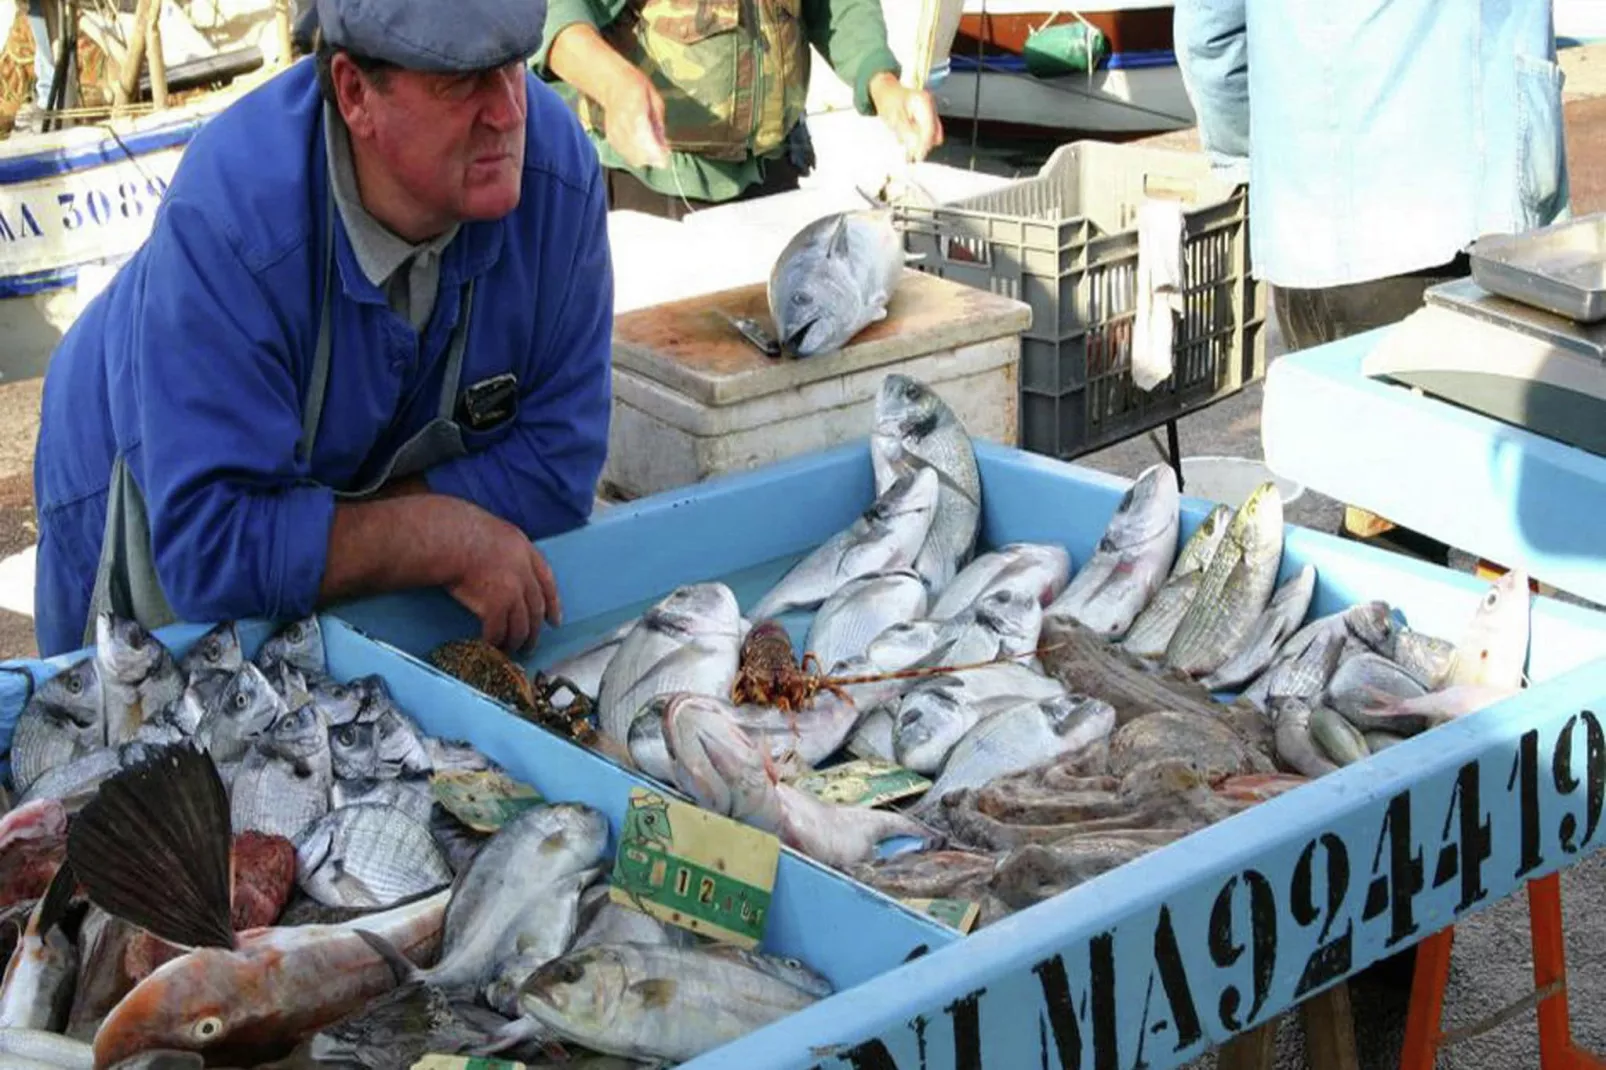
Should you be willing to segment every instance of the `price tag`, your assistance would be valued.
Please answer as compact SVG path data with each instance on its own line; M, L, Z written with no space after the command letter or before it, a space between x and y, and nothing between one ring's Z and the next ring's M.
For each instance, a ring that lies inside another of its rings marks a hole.
M531 787L513 780L501 772L492 770L450 770L437 773L431 778L431 791L437 802L467 827L482 833L493 833L524 812L540 804L543 798Z
M781 847L775 836L640 787L633 787L611 878L610 897L616 903L637 908L667 923L751 950L762 937Z
M424 1056L411 1065L410 1070L527 1070L526 1063L481 1057L475 1057L455 1055L431 1055Z
M871 807L922 794L931 787L932 782L924 776L882 759L868 758L849 761L823 770L806 774L796 779L795 786L816 796L825 802L841 805Z
M930 899L909 898L900 901L912 908L925 914L962 933L968 933L974 925L979 915L979 904L972 901L946 898Z

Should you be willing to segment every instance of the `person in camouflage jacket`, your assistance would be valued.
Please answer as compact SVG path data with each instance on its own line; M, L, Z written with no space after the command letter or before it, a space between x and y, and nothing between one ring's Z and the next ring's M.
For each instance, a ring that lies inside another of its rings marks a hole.
M549 0L541 49L531 66L571 101L608 171L610 206L677 218L694 208L795 189L814 164L804 119L813 45L854 92L856 110L881 117L916 161L942 142L942 128L931 95L901 85L899 64L888 47L880 0Z

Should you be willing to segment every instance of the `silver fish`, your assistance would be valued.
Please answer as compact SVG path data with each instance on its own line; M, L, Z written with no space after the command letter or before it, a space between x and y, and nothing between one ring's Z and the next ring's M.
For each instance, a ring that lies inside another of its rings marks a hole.
M776 781L761 749L734 719L714 705L675 699L665 709L666 736L675 765L675 784L702 807L776 835L782 842L827 865L840 867L868 859L882 841L899 836L911 837L927 846L940 845L942 837L926 826L902 814L868 808L833 806L787 783Z
M59 866L44 896L36 904L0 982L0 1028L61 1031L70 1010L79 963L78 951L73 939L61 926L78 880L66 864Z
M1324 754L1335 764L1341 766L1363 760L1369 752L1365 739L1361 732L1338 712L1325 705L1318 705L1311 709L1308 726L1310 736Z
M326 906L384 909L408 898L429 893L452 882L453 873L426 826L399 809L380 803L360 803L331 811L305 828L296 842L298 885L306 894Z
M924 467L905 473L877 497L873 504L859 517L796 563L745 615L755 621L774 617L793 609L814 609L849 581L871 573L911 567L921 551L936 514L940 485L936 470Z
M805 648L824 667L864 655L870 643L891 625L919 618L926 612L929 600L927 587L919 574L910 568L872 573L850 580L824 601L811 621Z
M171 654L164 645L135 620L115 618L108 611L97 614L95 658L102 696L107 745L113 746L132 741L142 723L182 696L186 683Z
M1217 504L1183 545L1167 579L1135 620L1122 641L1123 649L1136 656L1156 660L1163 658L1171 638L1195 597L1199 582L1225 536L1233 511L1225 504Z
M651 945L694 946L700 942L699 938L688 930L663 923L651 915L613 901L607 883L603 882L589 886L581 895L576 937L567 951L572 953L597 944L624 943Z
M417 1065L426 1057L476 1053L491 1047L508 1021L501 1015L479 1005L471 993L447 990L412 979L397 985L353 1014L320 1029L296 1049L306 1057L299 1060L293 1055L286 1065L401 1069Z
M1478 684L1451 686L1413 698L1380 698L1362 712L1374 727L1389 731L1391 722L1400 721L1398 731L1405 732L1421 718L1428 727L1476 712L1518 694L1522 689Z
M263 644L255 659L257 666L265 670L271 670L280 663L286 663L310 677L323 676L326 672L325 650L319 618L314 615L286 623Z
M909 667L923 669L951 665L968 665L991 661L998 658L1014 658L1032 654L1037 649L1045 612L1036 598L1023 592L1000 589L984 596L969 608L939 624L933 650Z
M386 705L374 721L378 774L382 779L427 774L433 770L432 760L423 740L423 735L411 718L392 705Z
M936 781L913 812L919 814L935 808L946 794L965 788L978 788L994 779L1019 772L1062 755L1073 753L1107 738L1115 726L1116 712L1108 702L1086 696L1065 694L1035 702L1020 703L983 718L964 735L951 750Z
M987 593L1005 588L1034 594L1044 607L1050 605L1062 592L1068 581L1071 568L1070 554L1062 546L1044 543L1014 542L977 556L947 585L926 615L928 619L939 621L946 620L968 608Z
M1275 745L1279 758L1296 771L1308 777L1315 778L1337 770L1337 765L1329 759L1312 737L1312 707L1302 699L1289 697L1273 697L1270 712L1273 721Z
M195 641L187 652L178 661L178 667L186 680L191 680L199 673L219 673L231 676L241 668L245 662L238 632L234 622L224 622L216 625Z
M449 740L434 736L423 735L421 739L430 763L430 771L435 772L473 772L494 769L494 764L484 754L470 744L459 740Z
M102 783L126 765L136 762L145 754L144 745L136 742L116 747L104 748L87 754L66 764L53 767L36 778L16 800L17 807L43 799L58 799L69 812L77 810L94 797Z
M367 698L367 692L362 688L342 683L331 678L322 678L306 687L307 701L318 707L327 722L333 729L360 721Z
M524 1012L566 1039L602 1053L675 1063L686 1062L813 1004L830 991L827 983L797 962L781 968L756 963L759 954L732 947L677 948L658 945L601 944L562 957L533 974L522 988L519 1001ZM795 982L801 975L810 977L807 986Z
M751 705L736 706L717 696L688 694L686 700L713 704L737 720L750 735L769 749L772 759L794 772L802 773L837 751L860 719L856 705L828 691L823 691L807 706L790 714L774 707ZM676 695L658 695L645 705L628 732L628 746L633 761L646 773L664 783L673 783L674 767L665 737L663 712Z
M28 701L18 718L11 744L10 758L14 785L19 793L25 793L30 785L49 770L72 762L105 747L106 734L101 693L95 659L85 657L44 682Z
M934 468L941 482L933 519L913 566L934 594L941 593L969 561L975 548L980 526L982 490L979 471L968 431L947 403L927 385L907 375L892 373L884 377L876 399L874 427L870 436L871 455L877 493L884 493L903 475L919 468Z
M329 739L333 774L339 780L359 780L377 777L379 768L376 725L353 720L330 728ZM314 706L321 714L324 707Z
M868 644L864 660L878 672L897 672L911 667L927 659L943 644L945 635L951 639L954 633L944 631L952 623L918 619L889 626ZM832 669L832 675L846 675L838 665Z
M874 209L830 214L807 224L794 235L780 253L769 276L767 295L770 313L782 346L800 358L840 349L866 327L887 317L887 306L904 268L905 254L901 235L893 225L890 209Z
M1144 470L1121 497L1092 556L1046 611L1048 616L1068 616L1111 641L1122 639L1138 615L1161 587L1177 555L1180 504L1176 475L1170 465L1156 464Z
M205 710L196 730L197 739L218 764L242 760L253 741L259 738L290 709L265 675L255 664L247 663L225 686L214 704Z
M901 766L921 774L934 774L940 771L950 752L967 733L990 714L1019 705L1024 700L1012 695L980 699L946 687L939 682L923 684L905 694L898 708L893 734L894 760Z
M1400 666L1386 658L1370 652L1363 652L1342 660L1327 686L1328 701L1334 709L1346 716L1361 713L1382 698L1413 699L1427 693L1429 689L1422 682Z
M1201 579L1197 593L1167 647L1165 664L1198 678L1215 670L1243 649L1250 629L1265 609L1275 587L1281 561L1284 531L1281 497L1274 482L1266 481L1255 488L1235 513L1226 536Z
M1319 618L1303 626L1283 643L1272 662L1242 695L1258 708L1265 710L1272 682L1286 675L1291 664L1307 653L1318 640L1336 637L1338 643L1330 652L1334 660L1318 686L1325 687L1344 647L1352 640L1358 641L1369 649L1386 657L1391 656L1397 636L1391 607L1385 602L1375 600L1354 605L1345 610ZM1299 694L1308 698L1321 694L1320 689ZM1292 694L1285 685L1283 694Z
M598 721L603 733L618 743L627 744L629 727L643 706L656 695L683 691L728 696L735 681L740 649L740 614L734 593L722 583L701 583L680 587L648 609L634 625L604 673L598 696Z
M330 810L334 811L364 803L377 803L398 809L414 820L428 827L435 802L429 780L422 777L402 777L390 779L336 779L330 790Z
M581 892L600 874L609 832L608 819L595 809L575 802L532 807L498 829L457 879L444 924L441 955L436 965L419 976L442 987L470 986L483 991L491 1005L510 1017L517 1017L516 991L528 973L561 954L572 942L578 923Z
M889 762L895 762L895 736L896 708L885 704L868 709L847 744L848 752L858 758L876 758Z
M1445 683L1445 687L1479 686L1514 690L1524 685L1529 644L1531 600L1528 575L1521 569L1513 569L1503 575L1485 592L1468 624L1456 643L1457 657Z
M1250 627L1238 651L1215 670L1201 679L1202 684L1213 691L1230 689L1251 681L1271 663L1282 645L1300 625L1309 609L1314 594L1317 575L1314 565L1307 564L1275 591L1265 609Z
M16 1070L96 1070L93 1049L88 1043L58 1035L49 1031L17 1028L0 1028L0 1063Z
M1439 689L1447 683L1458 659L1457 649L1451 641L1402 627L1397 633L1392 660L1425 684L1429 690Z
M256 741L248 751L230 787L231 821L235 833L253 830L296 840L304 829L328 813L330 790L334 782L327 724L316 707L309 704L283 714L264 737Z
M632 619L624 622L587 648L554 664L542 671L550 679L562 678L567 680L594 702L599 694L603 675L637 621ZM554 700L555 707L560 709L567 706L569 698L564 694L562 703Z

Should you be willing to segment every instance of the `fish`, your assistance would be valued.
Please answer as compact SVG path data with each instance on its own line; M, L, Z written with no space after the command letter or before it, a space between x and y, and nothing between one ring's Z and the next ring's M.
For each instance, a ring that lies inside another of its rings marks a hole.
M88 1044L43 1030L15 1028L0 1028L0 1063L14 1070L33 1070L40 1067L46 1070L95 1070L93 1051Z
M1013 542L977 556L946 585L926 615L929 620L944 621L969 608L984 595L1001 588L1034 594L1045 609L1057 598L1067 584L1071 568L1071 558L1065 547L1047 543Z
M597 704L598 723L604 735L627 746L629 727L644 705L655 696L683 691L722 696L731 694L739 664L741 617L735 595L723 583L701 583L679 587L648 609L633 626L602 677Z
M66 915L77 883L70 864L60 864L44 896L35 905L17 948L7 964L0 986L0 1029L25 1029L61 1032L71 1006L79 963L75 924L69 927Z
M773 761L786 765L793 772L804 772L839 750L860 719L858 709L852 702L825 690L803 708L789 713L774 707L749 704L735 705L715 696L686 693L687 699L716 705L739 722L750 736L766 745ZM660 695L649 701L632 725L629 734L629 750L633 761L647 774L667 784L673 782L673 763L665 738L663 714L668 704L676 695Z
M1297 657L1277 662L1265 672L1268 707L1271 700L1282 698L1317 699L1326 691L1348 644L1347 630L1340 627L1321 632Z
M332 735L335 729L353 724L372 724L372 718L363 719L368 697L366 689L325 677L306 687L306 701L316 706L329 725Z
M925 661L943 644L945 637L953 636L952 621L915 620L891 625L873 639L866 649L865 659L870 671L898 672ZM841 663L832 669L833 675L846 675Z
M185 681L191 681L199 674L219 674L231 676L242 668L245 662L241 643L235 623L227 620L214 626L193 643L187 652L178 659L178 668Z
M428 825L435 802L429 780L423 777L403 777L387 779L367 778L337 778L330 789L330 812L365 803L381 804L398 809L419 823Z
M427 774L433 770L433 761L422 734L413 720L387 701L373 721L377 756L377 776L387 779Z
M1270 712L1273 721L1275 742L1278 756L1290 767L1307 777L1316 778L1335 771L1338 767L1315 741L1312 731L1312 708L1304 699L1292 697L1273 697Z
M1505 573L1488 588L1455 645L1457 654L1453 666L1444 683L1445 688L1475 686L1514 690L1523 686L1529 646L1531 600L1528 575L1520 568Z
M1472 684L1468 685L1454 685L1413 698L1394 698L1383 696L1358 713L1367 718L1370 726L1377 729L1394 731L1404 734L1424 720L1428 727L1473 713L1518 694L1522 688Z
M237 831L253 830L296 840L303 831L328 812L330 791L334 780L327 724L315 705L308 704L282 714L265 736L253 743L234 778L230 789L232 826Z
M769 619L795 609L815 609L848 582L868 574L911 567L921 551L936 515L940 486L937 470L923 466L903 474L878 496L864 513L795 563L745 615L754 621Z
M57 802L70 812L76 811L93 797L103 783L120 769L136 760L145 753L145 745L137 742L114 748L103 748L67 763L50 769L33 781L17 800L19 807L48 800Z
M1034 653L1038 646L1045 612L1037 599L1029 593L1002 589L987 593L969 608L942 624L937 649L919 664L937 660L957 665L989 661L999 657L1020 657Z
M648 1060L688 1061L811 1005L830 994L830 985L796 960L773 964L763 954L726 945L692 948L627 944L597 944L559 958L532 974L520 990L519 1001L524 1012L564 1038L598 1052Z
M1168 464L1155 464L1144 470L1122 495L1093 553L1056 600L1045 611L1046 615L1072 618L1108 640L1121 640L1164 582L1177 554L1180 501L1176 473Z
M899 705L893 729L893 759L900 766L922 774L934 774L941 770L949 753L972 728L993 713L1020 705L1026 700L1014 695L1006 695L983 698L943 685L939 677L937 682L923 683L904 695Z
M467 992L445 990L421 981L404 981L347 1017L323 1027L297 1047L307 1063L405 1070L429 1055L442 1056L475 1053L490 1046L508 1021L502 1016L482 1006Z
M79 966L64 1034L80 1041L90 1042L106 1015L139 981L128 969L128 957L140 941L153 939L132 925L91 904L79 926L78 938Z
M377 726L372 723L363 723L354 719L338 726L331 725L329 729L329 747L333 774L336 779L344 781L364 780L376 777L379 771L377 740ZM324 707L315 704L311 706L323 716Z
M1275 591L1265 609L1249 628L1237 652L1213 671L1201 678L1201 683L1212 691L1226 690L1252 681L1272 662L1282 644L1298 629L1308 611L1314 594L1317 575L1314 565L1306 564Z
M909 568L861 576L845 584L823 602L811 621L805 648L823 667L864 656L871 641L891 625L919 618L928 608L928 589L920 574Z
M1430 690L1438 690L1447 683L1457 661L1457 648L1451 641L1403 627L1397 633L1391 660L1422 682Z
M1107 738L1116 725L1115 709L1108 702L1080 695L1064 694L1033 702L1019 703L983 718L959 739L947 756L937 780L911 813L918 815L934 809L948 793L966 788L979 788L990 781L1082 749Z
M554 664L541 672L550 680L565 679L593 702L597 699L604 673L635 624L636 617L624 622L587 648ZM553 701L558 709L566 707L569 700L560 703Z
M838 212L815 220L798 230L782 250L772 268L767 285L768 306L782 350L804 357L841 349L864 328L887 317L887 307L904 269L905 253L901 235L893 225L890 208Z
M449 740L436 736L424 734L420 738L429 763L429 771L434 773L449 772L479 772L495 769L494 764L481 752L470 744L460 740Z
M866 711L846 745L848 752L858 758L877 758L890 762L895 762L895 723L896 713L893 707L883 704Z
M95 658L85 657L42 683L19 714L10 747L10 757L13 783L19 794L26 794L28 788L48 771L84 757L107 746L101 688Z
M1159 710L1134 719L1120 726L1111 733L1106 764L1110 774L1126 777L1135 769L1158 761L1182 759L1209 776L1226 776L1273 771L1269 762L1257 770L1256 753L1222 720L1183 710Z
M1363 760L1370 753L1362 733L1339 713L1327 705L1318 705L1311 708L1308 724L1310 736L1324 755L1336 765L1341 766Z
M252 741L260 737L288 711L289 707L260 668L255 663L248 663L234 675L220 693L215 704L206 709L196 729L195 736L219 765L244 759Z
M110 1066L152 1048L205 1052L214 1063L236 1057L243 1066L277 1056L291 1039L338 1020L394 986L394 975L386 961L349 927L338 925L277 926L236 934L231 923L229 803L215 764L191 743L155 747L149 760L115 774L76 818L69 833L68 858L93 904L188 952L163 964L133 988L109 1013L94 1035L95 1066ZM449 891L361 919L360 927L385 939L415 961L426 961L437 952Z
M361 803L332 810L306 827L296 842L297 883L305 893L326 906L381 909L451 884L454 874L425 824L397 808L381 803Z
M108 612L100 612L96 619L96 640L94 656L102 696L106 746L114 746L133 741L139 728L145 721L182 696L186 683L167 647L135 620L119 618Z
M1425 684L1402 667L1378 654L1365 652L1342 660L1327 686L1328 703L1337 711L1347 717L1354 715L1361 716L1377 700L1386 697L1405 699L1416 698L1429 692ZM1362 728L1382 726L1378 725L1359 724Z
M982 491L980 475L968 431L949 405L926 384L902 373L886 374L877 393L870 448L876 491L884 494L901 476L925 467L935 471L941 483L931 525L912 566L934 595L941 593L972 557L980 529Z
M1135 619L1122 640L1122 646L1127 652L1146 659L1159 660L1163 658L1170 640L1194 599L1200 580L1224 538L1231 519L1232 509L1219 503L1206 516L1181 548L1166 580Z
M1284 531L1282 501L1275 482L1267 481L1257 486L1237 510L1222 542L1200 580L1198 591L1167 647L1165 664L1199 678L1219 668L1245 647L1251 628L1266 608L1274 590L1282 558Z
M944 838L933 829L900 813L863 808L834 806L777 778L768 757L734 719L712 704L687 701L679 695L664 710L666 737L675 765L675 785L704 808L776 835L782 842L827 865L840 867L869 858L882 841L907 835L927 847L940 845Z
M570 953L598 944L627 943L649 945L656 944L689 947L701 942L696 935L681 927L666 924L649 914L612 901L608 883L600 882L590 886L582 893L576 935L568 949Z
M315 614L304 618L286 623L265 642L255 658L255 664L271 676L276 675L276 666L286 663L309 677L323 677L327 670L324 645L319 618Z
M446 915L441 958L435 966L419 972L417 978L445 988L468 986L484 993L490 1005L511 1018L519 1017L516 989L528 973L561 954L571 944L578 924L581 892L600 875L609 833L608 819L596 809L576 802L540 805L524 811L494 833L457 880Z

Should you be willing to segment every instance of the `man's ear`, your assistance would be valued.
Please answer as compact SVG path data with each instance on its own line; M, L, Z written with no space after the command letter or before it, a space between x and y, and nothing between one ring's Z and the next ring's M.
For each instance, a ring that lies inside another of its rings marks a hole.
M330 74L339 110L353 137L364 138L372 131L373 120L371 112L371 104L376 88L362 70L345 54L337 54L331 59Z

